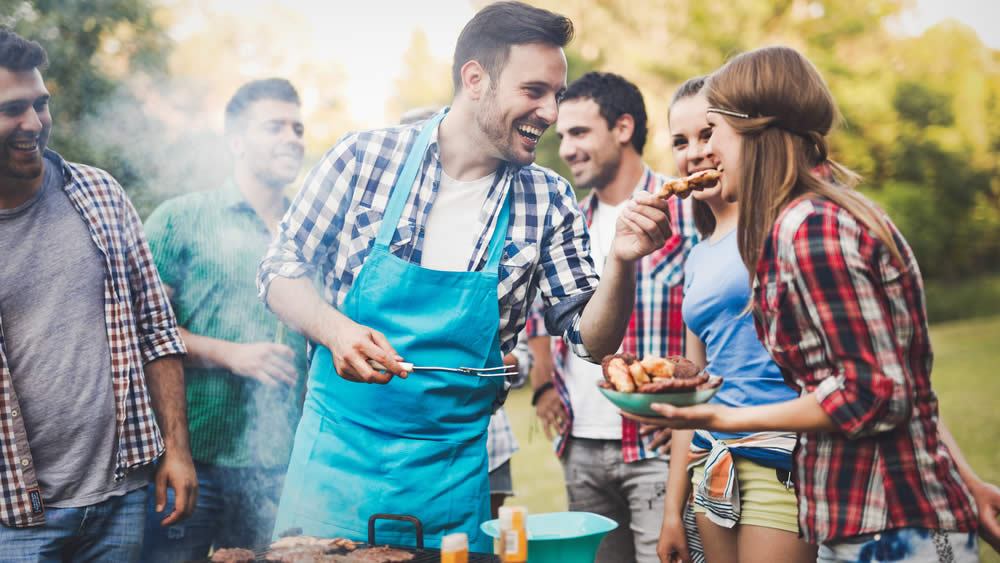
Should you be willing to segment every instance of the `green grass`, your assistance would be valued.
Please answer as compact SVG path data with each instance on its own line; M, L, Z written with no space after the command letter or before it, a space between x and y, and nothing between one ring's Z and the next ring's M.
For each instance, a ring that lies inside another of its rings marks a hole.
M1000 484L1000 366L1000 316L935 325L931 330L935 356L933 384L939 396L941 413L976 472L983 478L995 484ZM520 446L512 461L514 487L517 495L507 503L525 505L531 513L565 510L567 505L562 472L551 446L536 424L533 409L530 405L530 390L522 389L512 393L507 403L508 412ZM1000 557L986 546L982 550L983 562L1000 563Z

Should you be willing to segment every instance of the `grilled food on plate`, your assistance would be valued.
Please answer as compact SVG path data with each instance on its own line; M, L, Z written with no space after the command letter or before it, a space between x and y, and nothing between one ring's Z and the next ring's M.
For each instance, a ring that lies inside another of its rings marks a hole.
M675 179L666 181L656 194L658 197L665 198L675 195L682 198L686 198L694 190L699 190L708 188L714 186L722 175L716 170L712 169L708 169L693 173L683 178Z
M653 356L640 360L630 354L613 354L605 357L602 363L605 380L600 386L626 393L677 393L714 388L720 386L723 378L710 376L688 359L678 356L659 357Z

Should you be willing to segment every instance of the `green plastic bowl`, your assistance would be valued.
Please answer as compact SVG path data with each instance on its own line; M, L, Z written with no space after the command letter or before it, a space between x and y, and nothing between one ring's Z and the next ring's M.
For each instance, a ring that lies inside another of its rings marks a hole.
M587 512L557 512L528 515L526 522L528 545L528 560L532 563L592 563L595 559L598 547L606 534L619 526L616 522L604 516ZM494 519L481 524L481 531L494 538L499 538L499 527L498 520Z
M601 387L598 388L604 396L624 412L641 416L658 417L662 415L651 409L652 403L665 403L680 407L700 404L709 401L717 392L721 385L709 389L677 393L641 393L637 392L627 393Z

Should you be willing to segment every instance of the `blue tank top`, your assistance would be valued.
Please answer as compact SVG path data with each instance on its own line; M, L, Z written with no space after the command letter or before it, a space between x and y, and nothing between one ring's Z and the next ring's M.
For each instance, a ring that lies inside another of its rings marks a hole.
M798 396L794 390L785 384L780 370L758 339L752 315L743 312L751 296L747 271L738 252L736 229L718 240L705 239L694 247L686 260L684 295L682 306L683 319L688 328L704 342L706 350L707 372L724 377L724 383L711 402L736 407L761 405L792 400ZM772 454L761 452L765 458L752 460L770 467L787 467L791 460L769 458ZM743 437L750 433L731 433L713 432L714 438L727 440ZM755 453L746 456L756 458Z

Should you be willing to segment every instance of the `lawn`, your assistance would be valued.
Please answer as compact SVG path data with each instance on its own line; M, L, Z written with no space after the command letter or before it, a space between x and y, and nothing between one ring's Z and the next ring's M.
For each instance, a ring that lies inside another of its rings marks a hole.
M941 413L979 476L996 484L1000 484L1000 390L1000 378L994 370L1000 371L1000 317L936 324L931 330L935 354L933 381L941 402ZM530 400L530 391L523 389L514 391L506 404L520 447L512 462L516 495L508 504L522 504L532 513L565 510L566 500L561 469L548 441L536 423ZM987 548L982 550L984 562L1000 563L1000 557Z

